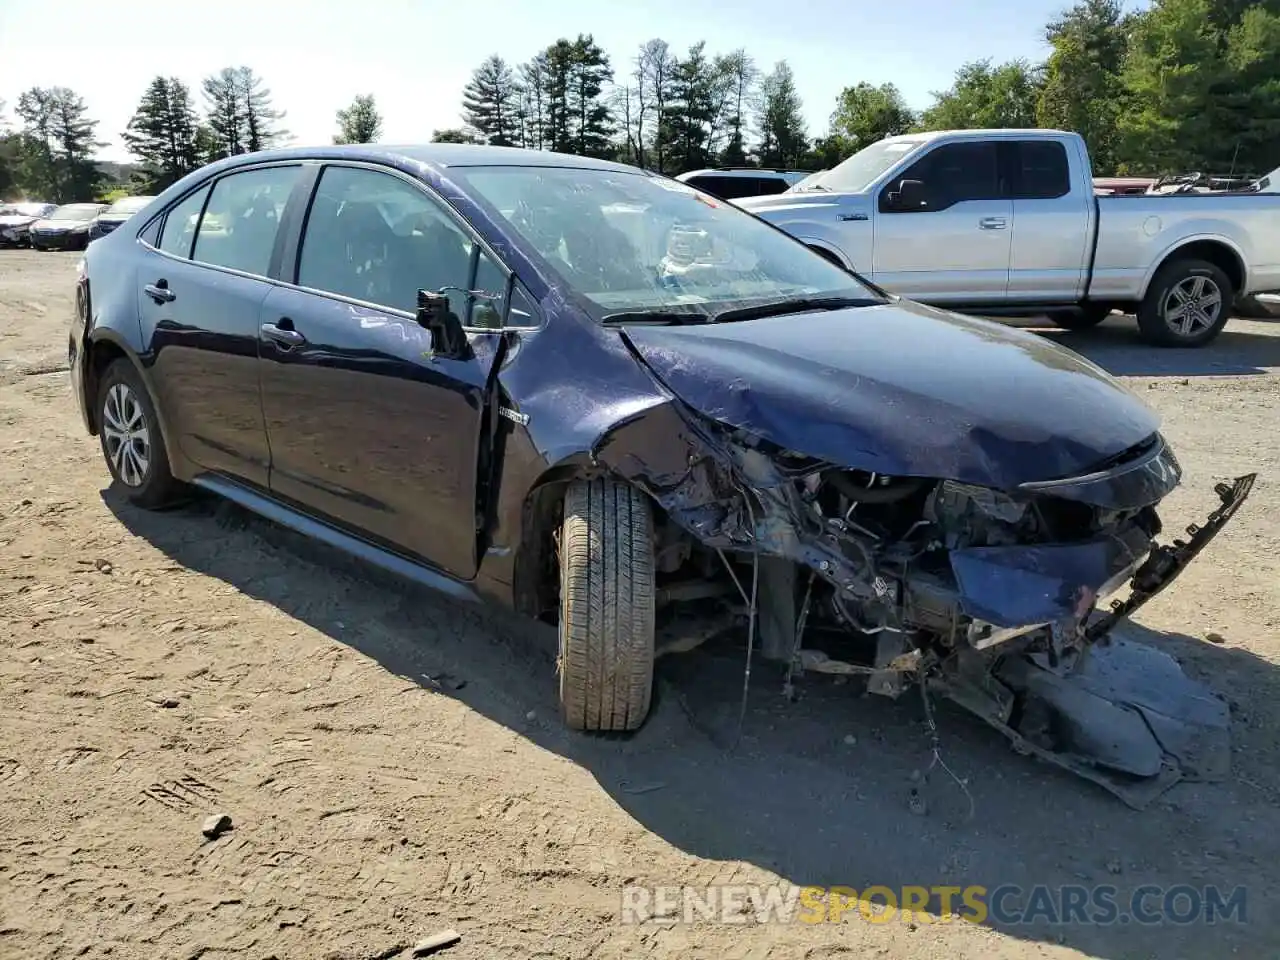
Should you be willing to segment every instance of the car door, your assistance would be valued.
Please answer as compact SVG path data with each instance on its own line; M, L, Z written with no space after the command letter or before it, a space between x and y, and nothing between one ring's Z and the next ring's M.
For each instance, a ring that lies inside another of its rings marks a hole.
M394 173L369 167L334 164L322 169L297 249L295 284L271 290L261 308L262 403L271 450L271 491L314 514L467 580L477 569L477 482L491 373L502 333L470 333L470 357L454 359L433 355L433 336L415 318L418 289L447 292L451 309L465 325L469 312L498 301L469 295L477 289L502 295L508 276L452 213L420 184Z
M995 141L962 141L938 145L880 189L875 217L872 274L874 281L892 292L929 303L960 303L999 304L1005 300L1008 286L1014 208L1003 187L997 145ZM910 205L898 201L902 180L919 182L920 202Z
M1059 140L1029 139L1002 143L1007 156L1014 214L1008 299L1036 302L1074 302L1083 299L1090 252L1090 231L1094 206L1092 191L1072 184L1066 146Z
M139 313L153 355L151 377L171 438L175 438L182 454L200 468L227 474L265 489L268 479L269 454L258 389L258 316L271 285L268 281L276 251L280 217L290 193L301 181L302 166L290 163L231 172L185 197L167 211L137 274ZM143 239L154 236L149 225Z

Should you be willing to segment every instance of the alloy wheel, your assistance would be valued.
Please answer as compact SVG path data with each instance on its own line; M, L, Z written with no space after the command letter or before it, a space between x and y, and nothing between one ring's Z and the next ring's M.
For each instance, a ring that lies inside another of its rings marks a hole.
M106 451L115 473L122 483L132 488L141 487L146 481L150 467L151 450L150 429L143 406L134 392L126 383L114 383L108 390L103 408L102 429Z
M1198 275L1187 277L1176 284L1169 292L1163 305L1164 318L1170 329L1181 337L1191 337L1211 328L1216 324L1223 308L1223 297L1218 285L1209 277Z

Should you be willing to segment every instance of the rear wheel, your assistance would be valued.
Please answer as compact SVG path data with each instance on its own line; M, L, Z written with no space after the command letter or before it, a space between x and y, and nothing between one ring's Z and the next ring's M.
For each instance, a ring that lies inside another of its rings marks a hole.
M1229 318L1234 298L1233 284L1223 271L1214 264L1196 259L1179 259L1167 263L1158 270L1137 312L1138 325L1144 339L1157 346L1182 347L1197 347L1206 345L1217 337Z
M650 708L655 649L655 567L652 512L648 499L635 488L608 478L573 483L566 494L560 548L559 699L563 721L573 729L592 731L628 731L640 728Z
M101 446L116 489L134 504L147 508L160 507L176 499L184 488L171 474L165 445L154 406L138 372L128 359L120 358L110 364L100 381L96 412Z

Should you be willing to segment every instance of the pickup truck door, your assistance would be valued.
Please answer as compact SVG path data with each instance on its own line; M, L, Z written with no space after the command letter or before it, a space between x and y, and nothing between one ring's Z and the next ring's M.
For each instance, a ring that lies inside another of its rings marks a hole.
M874 281L894 293L929 303L1001 304L1007 298L1014 215L1013 202L1002 187L997 141L970 141L938 144L879 189L876 205L872 274ZM900 188L903 181L917 181L914 195L908 197Z
M1009 170L1014 214L1008 300L1042 303L1079 301L1084 297L1095 209L1092 186L1087 177L1072 177L1066 145L1059 139L1030 139L1001 143L1006 157L1005 169Z

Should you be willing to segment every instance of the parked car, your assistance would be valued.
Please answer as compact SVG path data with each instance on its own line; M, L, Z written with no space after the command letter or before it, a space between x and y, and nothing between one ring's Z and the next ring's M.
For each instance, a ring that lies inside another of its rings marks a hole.
M88 235L90 241L103 237L119 226L135 213L144 208L155 197L146 195L128 197L117 200L96 217L90 224Z
M739 198L780 194L809 175L809 171L747 167L741 168L728 167L697 170L679 174L677 180L724 200L732 201Z
M31 224L29 231L30 245L37 250L70 250L85 249L88 243L90 226L96 217L108 207L104 203L74 203L59 206L44 218Z
M984 315L1034 316L1049 313L1060 325L1073 329L1092 327L1118 308L1136 312L1142 337L1159 346L1204 346L1219 336L1237 297L1280 288L1280 196L1239 193L1095 196L1088 152L1080 135L1052 130L965 130L896 136L868 146L812 182L806 190L773 197L743 198L740 205L806 242L838 264L854 268L895 293L927 303Z
M1152 410L1096 366L1034 334L896 299L733 205L667 178L607 161L508 148L437 144L400 149L370 145L272 150L227 159L189 175L87 251L81 262L70 342L71 379L87 432L97 435L118 497L156 508L197 487L458 598L487 599L558 626L560 708L570 728L631 731L648 715L655 656L670 643L750 624L752 648L778 663L867 675L878 693L926 676L1028 748L1068 767L1097 752L1070 732L1110 724L1100 763L1123 772L1115 789L1221 747L1213 699L1152 649L1139 674L1171 697L1194 696L1199 721L1168 699L1160 725L1114 705L1067 668L1120 618L1170 583L1248 496L1252 476L1217 488L1222 505L1187 538L1159 544L1161 502L1180 482L1179 466ZM1009 711L1034 701L1044 717L1072 714L1051 743ZM1119 642L1090 657L1122 677L1133 649ZM1093 621L1093 604L1130 581L1134 592L1114 611Z
M0 203L0 246L29 246L28 232L31 224L53 212L56 205L38 202Z

